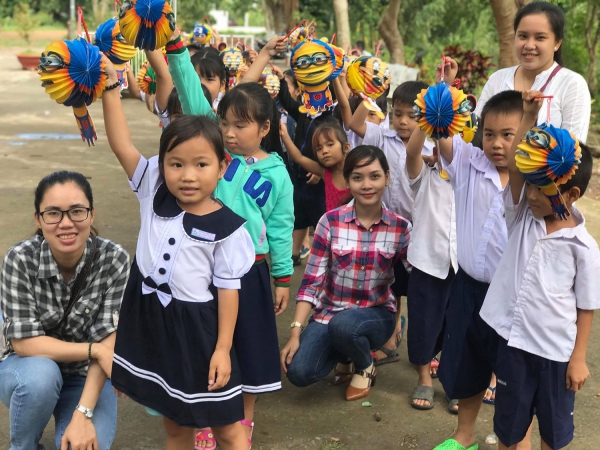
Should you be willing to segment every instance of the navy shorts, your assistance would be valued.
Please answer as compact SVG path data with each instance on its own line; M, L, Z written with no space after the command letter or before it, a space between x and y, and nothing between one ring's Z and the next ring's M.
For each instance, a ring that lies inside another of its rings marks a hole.
M554 449L566 447L573 439L574 427L573 417L575 393L566 388L566 373L569 362L556 362L507 345L507 341L499 337L496 372L497 378L497 389L495 405L494 430L501 442L506 446L511 446L520 442L525 436L535 414L538 419L540 435L544 442Z
M444 320L451 287L455 276L454 271L451 267L446 279L437 278L413 267L408 284L407 304L408 308L408 354L410 363L420 366L428 364L440 351L442 347L444 332Z
M445 331L439 370L439 378L448 397L455 399L464 399L472 397L486 390L489 384L495 365L497 353L498 337L495 331L481 319L479 313L487 292L489 284L475 280L459 268L451 289L445 320Z
M398 301L398 308L400 311L400 296L407 296L408 290L408 286L410 274L406 269L402 261L398 260L394 266L394 274L395 280L393 284L391 285L391 289Z
M315 227L320 219L326 213L325 197L323 183L321 180L317 185L308 185L304 181L304 185L295 187L293 199L294 203L294 230L301 230L310 227Z

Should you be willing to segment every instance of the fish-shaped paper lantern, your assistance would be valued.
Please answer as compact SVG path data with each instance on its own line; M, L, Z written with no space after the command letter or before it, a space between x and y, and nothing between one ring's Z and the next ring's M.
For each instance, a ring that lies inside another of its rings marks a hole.
M164 0L124 0L121 7L119 17L119 24L121 32L127 42L137 48L148 50L154 50L164 47L172 35L176 24L174 14L168 2Z
M38 71L42 85L48 95L58 103L72 107L83 141L87 141L88 145L93 145L97 137L87 106L100 98L106 85L107 76L105 64L102 59L99 49L82 38L71 41L56 41L47 46L41 56Z
M581 156L581 151L578 140L567 130L554 127L553 125L548 124L532 128L527 132L523 140L518 144L515 156L516 164L526 181L541 188L542 192L547 196L556 215L562 219L566 219L571 215L557 187L567 182L573 175L577 169Z
M418 125L427 135L435 139L447 138L456 135L462 131L468 119L471 107L466 95L460 90L441 82L438 84L422 90L417 96L415 103L414 110Z
M390 81L390 70L387 64L377 57L371 56L363 56L356 59L348 66L347 73L347 83L353 93L357 96L363 98L365 106L371 111L375 111L381 119L386 117L374 101L389 89Z
M137 54L137 49L126 42L120 31L119 23L116 18L112 18L98 26L94 38L94 43L107 57L113 64L123 64L131 60Z

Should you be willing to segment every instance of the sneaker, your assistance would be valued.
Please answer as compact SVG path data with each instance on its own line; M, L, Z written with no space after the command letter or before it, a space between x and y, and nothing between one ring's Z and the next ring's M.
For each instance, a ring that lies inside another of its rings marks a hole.
M310 248L309 248L302 246L301 249L299 256L300 259L306 259L308 256L310 252Z
M293 266L296 267L301 265L300 255L292 255Z

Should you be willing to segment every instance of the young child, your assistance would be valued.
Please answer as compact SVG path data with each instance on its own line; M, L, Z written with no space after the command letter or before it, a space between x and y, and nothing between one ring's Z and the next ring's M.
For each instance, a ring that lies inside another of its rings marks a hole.
M396 301L390 286L393 279L393 268L396 261L406 264L406 252L410 237L410 223L403 218L389 211L382 203L381 198L389 182L389 168L382 150L372 146L359 146L349 154L345 161L343 174L354 199L348 204L328 212L321 218L315 232L314 241L301 287L298 292L296 310L290 333L290 339L281 352L281 363L291 382L297 386L307 386L325 377L336 367L334 384L339 385L351 382L345 394L348 401L360 399L368 395L375 381L376 371L370 351L373 346L383 345L395 328ZM305 330L300 334L312 308L315 310Z
M275 104L265 88L257 83L244 83L228 91L220 102L217 113L226 148L231 161L225 174L215 192L216 197L247 220L245 225L253 240L257 261L248 274L242 278L239 315L234 336L234 346L239 360L245 408L245 422L249 439L253 429L254 404L257 394L275 391L281 389L281 373L279 365L279 352L275 317L285 310L289 297L290 278L293 271L291 253L293 219L293 188L283 160L277 154L265 152L261 147L272 126L276 128L276 137L279 141L278 111ZM216 118L202 92L199 81L184 51L179 50L177 41L172 41L166 46L170 69L185 114L198 114ZM201 448L214 448L214 441L206 430L197 438ZM275 290L274 302L271 290L270 275L274 278ZM265 258L270 253L271 272Z
M388 161L390 168L390 185L384 194L383 201L388 209L412 222L413 200L413 194L408 182L405 169L406 159L406 144L416 126L413 107L417 95L428 86L424 82L411 81L403 83L394 90L392 101L392 124L393 130L384 130L379 125L366 121L370 111L361 103L350 121L349 128L362 138L364 145L373 145L382 149ZM396 331L384 346L375 353L377 357L377 365L399 361L399 354L396 350L402 339L403 332L402 319L399 317ZM395 264L395 282L392 288L397 299L407 295L409 275L402 264ZM423 153L431 156L433 146L429 141L424 144Z
M416 127L407 145L406 174L410 186L414 193L413 222L414 227L408 252L408 260L413 266L408 284L407 302L409 327L407 340L409 361L417 367L418 381L413 393L411 407L421 410L429 410L433 408L433 398L434 394L432 373L435 369L432 362L441 349L443 340L444 318L451 286L458 268L456 254L456 230L453 193L449 180L443 178L437 164L428 164L424 161L421 153L426 141L426 135L420 128Z
M115 346L112 383L117 390L163 415L167 438L166 448L191 448L194 441L194 428L211 426L223 448L240 450L249 448L246 433L240 421L244 416L241 376L232 343L238 310L238 292L242 278L254 265L254 252L252 239L244 227L245 220L212 196L218 182L224 176L227 166L222 137L215 123L203 117L181 117L171 123L161 137L159 155L148 160L133 146L117 89L103 93L103 105L107 135L112 149L123 167L140 202L141 224L135 259L120 312L120 325ZM117 79L113 66L104 57L111 85ZM216 296L208 289L212 283L218 291Z
M538 186L528 184L514 162L516 147L528 130L535 125L542 102L538 91L525 91L523 95L524 115L508 156L509 184L503 195L506 223L509 235L508 243L481 309L481 317L500 335L496 368L497 388L494 429L500 441L499 449L513 449L525 437L535 412L538 420L543 449L559 449L567 446L573 438L574 393L580 389L589 375L585 360L594 310L600 308L600 252L597 244L585 228L585 219L573 204L584 194L592 174L593 161L588 148L581 143L581 161L571 179L558 188L571 215L566 221L556 217L549 201Z
M281 125L281 136L284 144L294 162L308 172L315 174L324 180L325 189L326 211L330 211L340 206L343 201L347 199L350 193L343 175L343 168L346 155L350 148L343 130L336 124L324 123L314 130L312 147L318 160L318 162L304 156L295 145L289 135L285 126Z
M523 114L521 95L515 91L504 91L491 98L482 112L480 126L483 130L483 150L465 143L459 135L449 139L441 139L438 143L442 159L454 191L456 216L458 270L451 290L446 313L446 326L440 364L439 377L449 398L458 400L458 427L452 438L437 446L436 450L455 449L478 449L474 433L476 418L493 371L497 341L493 331L479 316L480 309L507 242L506 224L503 218L502 192L508 181L507 157ZM456 61L451 60L446 70L446 82L453 80L457 69Z

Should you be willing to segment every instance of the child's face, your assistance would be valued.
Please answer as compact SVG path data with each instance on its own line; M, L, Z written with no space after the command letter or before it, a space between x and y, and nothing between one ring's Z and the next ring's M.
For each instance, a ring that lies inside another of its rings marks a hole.
M290 76L286 75L284 77L287 83L290 94L294 99L296 98L300 95L301 91L294 83Z
M348 186L356 204L363 206L371 206L380 204L382 196L389 181L389 172L385 174L380 163L376 160L370 164L363 167L357 167L362 165L367 160L363 160L353 170L347 182Z
M234 114L231 108L227 110L225 117L221 119L219 125L223 135L225 147L233 153L240 155L245 155L255 153L260 146L262 140L268 133L270 129L270 123L268 120L262 127L256 122L246 122L241 120Z
M226 169L226 161L219 162L212 145L203 136L198 136L182 143L165 154L163 165L165 182L169 191L176 197L181 207L185 210L192 213L203 206L210 198Z
M367 122L373 123L377 125L380 125L383 120L373 111L369 111L366 121Z
M221 81L218 77L214 75L207 77L203 77L199 74L202 83L206 86L210 93L213 101L217 99L219 94L225 85L225 80Z
M407 142L417 125L412 105L399 102L395 102L393 106L392 127L403 141Z
M338 164L343 163L347 149L343 147L341 142L335 138L335 136L323 133L318 136L317 144L314 150L317 157L322 166L329 168L333 167Z
M549 199L545 196L540 187L526 183L526 197L530 207L533 215L537 218L542 218L548 216L554 215L554 212L552 208Z
M547 69L553 64L555 48L560 47L562 41L557 41L554 32L546 14L543 13L539 14L531 14L522 18L517 28L515 35L515 52L518 59L523 68L532 71L542 71Z
M513 140L520 124L521 118L521 113L503 114L498 114L490 112L485 116L483 134L483 150L487 158L500 170L506 170L508 165L508 160L507 158L511 148Z

